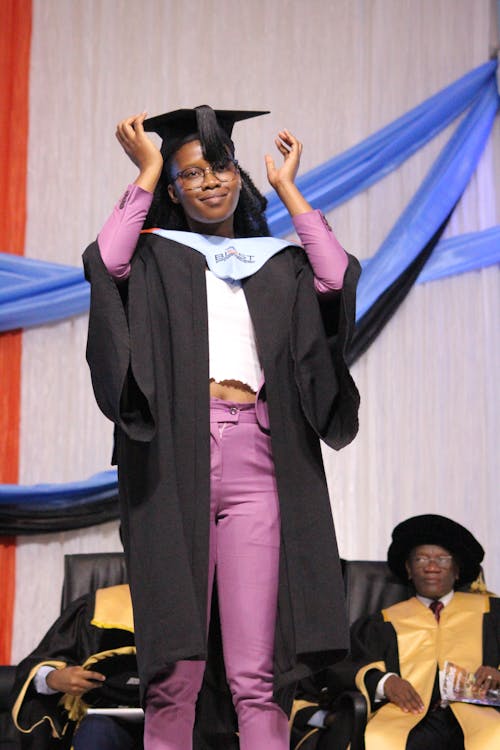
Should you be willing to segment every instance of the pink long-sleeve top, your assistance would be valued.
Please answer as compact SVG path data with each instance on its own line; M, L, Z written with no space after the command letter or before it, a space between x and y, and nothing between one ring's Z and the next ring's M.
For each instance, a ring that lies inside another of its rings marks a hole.
M130 184L116 206L98 236L98 244L103 261L109 273L118 280L125 280L130 272L130 262L148 211L151 205L153 194L134 184ZM307 255L313 271L315 287L319 294L341 289L348 260L346 253L336 238L322 212L317 209L293 217L294 227Z

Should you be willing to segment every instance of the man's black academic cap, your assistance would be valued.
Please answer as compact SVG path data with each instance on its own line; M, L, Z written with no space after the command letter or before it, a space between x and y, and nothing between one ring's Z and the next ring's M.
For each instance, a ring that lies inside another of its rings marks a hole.
M462 585L474 581L480 573L480 565L484 556L484 550L473 534L460 524L446 517L435 514L424 514L407 519L396 526L392 534L392 542L388 550L388 564L393 573L404 581L408 580L405 562L414 548L423 545L438 545L449 551L457 558L460 570L458 584Z

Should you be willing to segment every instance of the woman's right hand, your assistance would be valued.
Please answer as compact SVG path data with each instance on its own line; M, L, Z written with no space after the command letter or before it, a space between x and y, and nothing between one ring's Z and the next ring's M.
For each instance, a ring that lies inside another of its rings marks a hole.
M160 150L146 134L143 127L143 123L148 113L144 112L140 114L132 116L123 120L117 125L116 136L125 153L138 168L140 172L139 176L135 182L146 190L153 191L161 174L163 164L163 160Z

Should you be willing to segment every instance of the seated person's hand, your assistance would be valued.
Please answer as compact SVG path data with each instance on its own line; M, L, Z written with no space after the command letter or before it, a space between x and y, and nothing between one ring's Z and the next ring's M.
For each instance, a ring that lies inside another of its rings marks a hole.
M399 707L406 713L410 713L417 714L422 713L424 709L424 705L419 695L410 683L397 675L392 675L384 682L384 692L387 699Z
M500 687L500 671L492 667L482 665L475 671L476 687L480 690L496 689Z
M80 666L70 666L59 669L55 669L48 674L46 678L47 685L52 689L57 691L79 697L88 691L96 687L100 683L105 682L105 677L100 673L87 670Z

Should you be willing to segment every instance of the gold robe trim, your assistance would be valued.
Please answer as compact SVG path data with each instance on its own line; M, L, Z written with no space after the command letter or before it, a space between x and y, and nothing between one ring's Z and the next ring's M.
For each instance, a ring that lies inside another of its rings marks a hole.
M65 734L67 727L67 723L63 728L61 733L58 732L51 716L47 714L42 716L38 721L28 726L23 726L20 722L20 714L22 705L27 691L31 683L38 671L42 666L49 666L58 669L64 668L68 665L64 662L59 660L46 660L35 665L30 672L19 693L13 706L11 713L15 727L22 733L31 733L37 727L46 721L50 725L52 737L60 739Z
M365 683L365 677L368 672L373 669L377 669L383 672L387 671L386 665L384 661L380 661L371 663L358 670L355 680L356 687L364 696L367 706L367 715L369 720L373 714L371 708L371 702Z

